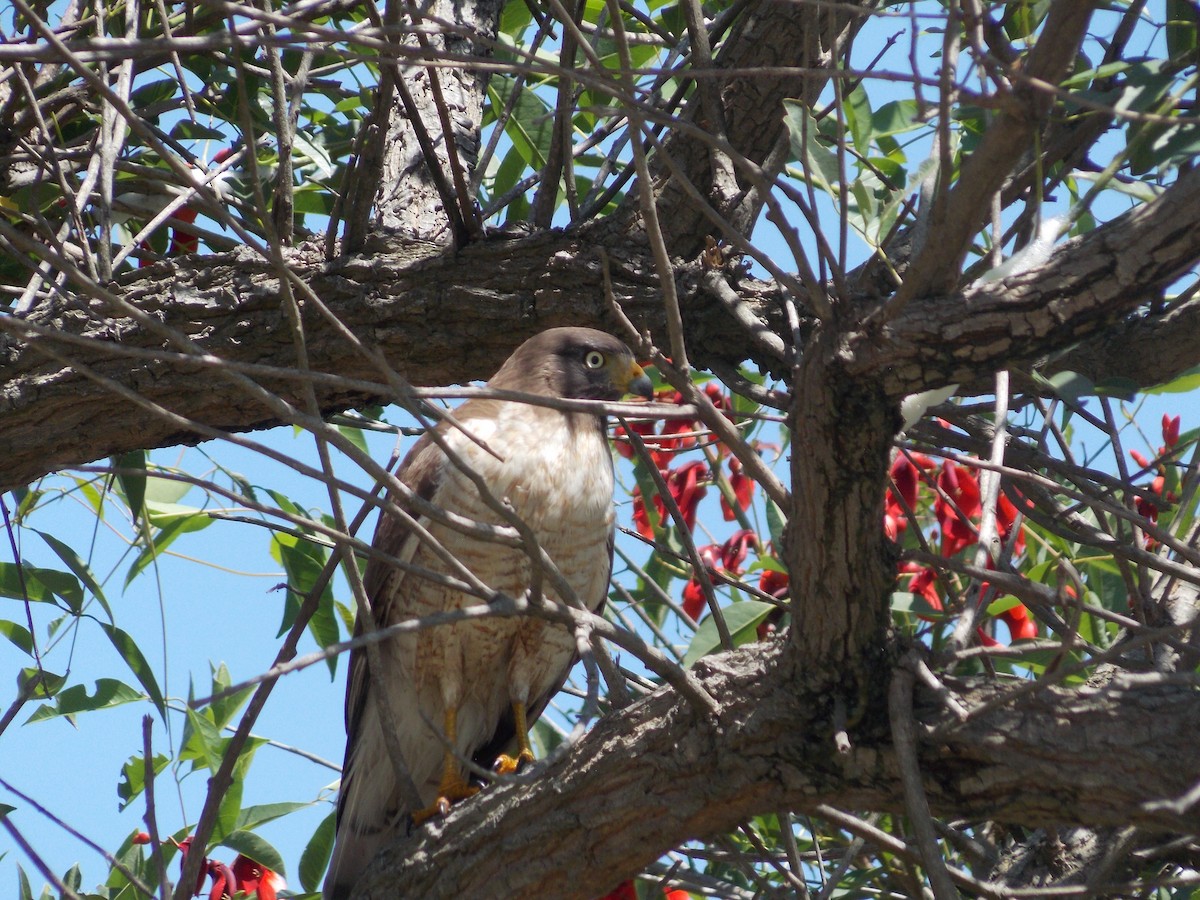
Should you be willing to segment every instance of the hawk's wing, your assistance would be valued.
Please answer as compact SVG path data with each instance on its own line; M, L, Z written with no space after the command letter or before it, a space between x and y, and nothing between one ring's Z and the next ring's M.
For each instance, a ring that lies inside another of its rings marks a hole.
M326 879L326 896L332 899L345 896L379 848L401 828L405 827L411 811L402 805L396 791L391 758L385 758L383 766L363 761L387 752L385 747L368 746L382 739L382 735L364 728L371 688L365 647L351 651L344 713L347 738L337 810L337 836ZM443 474L444 454L428 435L423 435L406 456L396 476L419 497L433 503ZM368 561L364 577L364 589L371 602L375 627L385 627L397 618L394 601L407 573L374 557ZM403 561L410 561L417 550L418 538L401 518L381 512L372 543L373 547ZM356 622L355 637L364 632L361 620ZM415 782L429 773L409 772ZM403 672L392 672L390 678L403 678Z

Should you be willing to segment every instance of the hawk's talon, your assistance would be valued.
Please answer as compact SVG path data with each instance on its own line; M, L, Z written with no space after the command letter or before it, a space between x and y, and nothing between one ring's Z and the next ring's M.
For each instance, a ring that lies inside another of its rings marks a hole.
M527 766L531 764L536 760L531 750L523 750L514 757L507 754L502 754L498 757L493 765L493 771L500 775L512 775L520 772Z
M444 818L449 814L454 803L471 797L478 793L480 788L473 785L461 784L443 786L438 796L430 806L415 812L411 816L414 826L418 826L434 818Z

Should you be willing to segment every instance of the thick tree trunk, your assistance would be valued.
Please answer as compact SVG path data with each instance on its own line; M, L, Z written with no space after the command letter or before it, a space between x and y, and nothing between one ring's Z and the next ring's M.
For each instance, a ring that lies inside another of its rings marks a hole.
M893 436L900 426L897 403L888 399L875 382L850 380L836 359L835 337L822 327L806 349L793 381L791 468L793 499L784 554L791 577L792 639L805 663L828 672L843 691L851 692L849 706L855 711L860 705L854 692L867 692L869 658L881 652L889 620L887 600L895 569L885 549L882 528L883 492Z

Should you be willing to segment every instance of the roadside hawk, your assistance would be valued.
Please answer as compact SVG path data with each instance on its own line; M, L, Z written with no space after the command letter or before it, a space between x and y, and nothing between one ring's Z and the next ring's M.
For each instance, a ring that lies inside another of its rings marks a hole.
M477 789L468 785L463 759L513 768L517 760L532 760L527 730L565 680L576 655L571 628L532 617L486 618L441 625L397 636L380 644L381 672L369 672L365 649L351 653L345 710L347 743L338 808L336 840L325 886L327 900L345 898L379 848L396 834ZM474 471L498 501L510 503L587 608L596 612L605 602L612 563L614 478L604 416L586 412L570 412L513 401L471 399L454 412L459 427L444 421L435 429L466 466L456 465L427 433L416 443L398 470L398 478L417 495L445 511L481 523L504 525L464 468ZM553 328L522 343L488 383L488 387L556 398L615 400L630 392L650 398L652 385L624 343L605 333L584 328ZM377 627L483 602L476 597L371 558L363 578ZM433 538L491 589L516 598L530 592L533 566L526 550L468 536L431 518L414 516ZM396 517L382 513L373 546L416 567L450 575L451 570L430 545ZM394 717L401 754L425 808L416 811L405 804L384 739L378 701L385 690ZM547 578L541 586L547 599L560 600ZM500 753L515 748L516 760Z

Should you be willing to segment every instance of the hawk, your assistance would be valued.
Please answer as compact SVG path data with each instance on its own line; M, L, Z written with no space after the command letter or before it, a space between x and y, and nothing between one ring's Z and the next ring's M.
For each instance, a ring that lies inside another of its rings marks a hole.
M532 617L473 619L399 635L379 645L382 672L369 672L365 649L351 653L345 710L347 743L338 807L335 845L325 884L326 900L341 900L349 892L377 850L398 832L478 790L468 784L463 759L477 759L487 766L499 757L506 770L533 758L527 730L565 680L576 655L570 628ZM470 476L475 473L496 499L507 503L528 526L582 603L594 612L604 604L612 562L614 477L604 417L590 412L570 412L513 401L471 399L455 411L455 424L442 421L435 430L466 466L457 466L428 434L421 437L402 463L397 477L417 495L443 510L482 523L504 525ZM615 400L630 392L651 398L652 385L625 344L604 332L582 328L552 328L522 343L488 383L488 387L554 398ZM477 597L371 558L363 578L377 627L481 603ZM526 550L471 537L425 516L417 522L491 589L516 598L530 592L533 566ZM444 574L453 573L432 547L396 517L382 513L372 545L414 566ZM395 722L399 748L424 809L407 808L385 742L379 704L384 691ZM542 587L549 600L560 600L545 578ZM514 744L518 757L498 756Z

